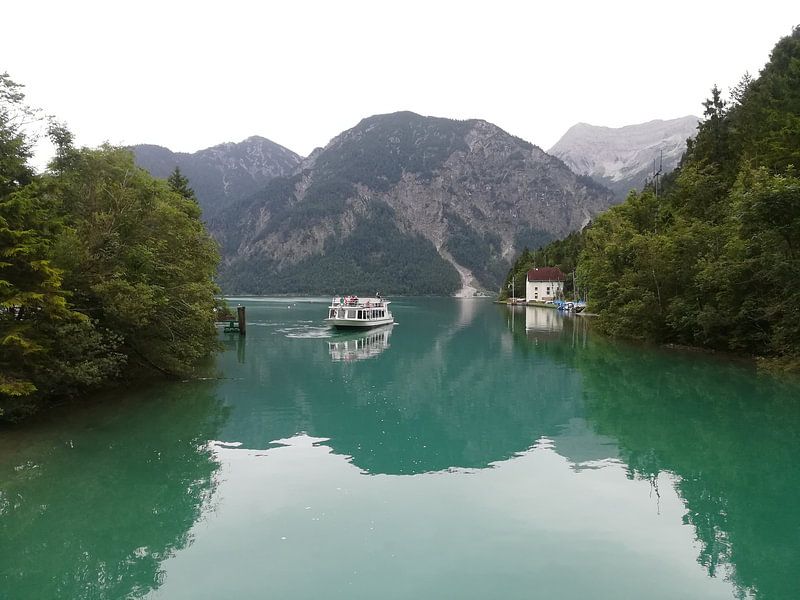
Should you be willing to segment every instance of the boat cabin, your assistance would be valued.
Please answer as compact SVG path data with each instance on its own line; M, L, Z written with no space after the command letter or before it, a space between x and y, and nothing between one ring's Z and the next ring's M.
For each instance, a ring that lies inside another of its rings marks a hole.
M337 327L370 327L394 322L393 317L388 307L390 302L379 296L374 297L362 298L355 296L341 296L333 298L328 308L328 315L325 320L330 324Z

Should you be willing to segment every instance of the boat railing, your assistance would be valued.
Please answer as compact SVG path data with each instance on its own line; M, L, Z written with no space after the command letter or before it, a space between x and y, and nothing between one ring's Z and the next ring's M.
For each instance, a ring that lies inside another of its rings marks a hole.
M333 307L343 306L344 307L355 307L378 308L385 307L388 303L383 299L369 298L365 299L361 299L356 296L345 296L343 297L333 297L331 305Z

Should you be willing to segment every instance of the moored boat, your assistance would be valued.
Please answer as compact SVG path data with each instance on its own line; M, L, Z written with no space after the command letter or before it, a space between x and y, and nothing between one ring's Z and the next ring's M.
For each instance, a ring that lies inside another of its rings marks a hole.
M389 309L389 301L379 296L361 298L357 296L338 296L333 298L328 308L328 315L325 321L336 328L368 328L393 323L393 316Z

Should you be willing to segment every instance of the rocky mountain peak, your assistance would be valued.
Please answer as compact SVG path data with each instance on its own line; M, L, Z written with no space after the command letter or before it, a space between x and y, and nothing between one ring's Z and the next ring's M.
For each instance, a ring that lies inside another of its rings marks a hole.
M221 241L225 260L221 278L225 290L241 292L325 292L348 287L346 282L367 279L372 287L395 293L444 293L496 288L513 256L525 246L534 247L581 227L593 216L611 204L611 192L571 172L561 161L490 123L477 119L461 121L400 112L368 117L314 152L291 177L275 177L261 193L211 222L212 233Z
M177 165L190 182L207 220L231 204L262 189L272 178L289 175L296 170L302 159L294 152L261 136L252 136L240 142L226 142L192 153L173 152L164 147L143 144L132 147L137 164L147 170L155 177L167 178Z
M630 189L641 189L647 178L653 171L653 161L663 160L662 172L669 172L676 167L686 147L686 140L695 134L699 119L693 115L669 120L654 120L644 123L615 128L579 123L571 127L548 152L560 158L576 173L590 177L613 190L619 200L623 199Z

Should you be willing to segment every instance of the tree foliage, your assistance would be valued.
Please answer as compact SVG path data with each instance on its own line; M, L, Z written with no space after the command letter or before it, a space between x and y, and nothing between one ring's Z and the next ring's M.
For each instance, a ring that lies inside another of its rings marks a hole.
M0 417L12 417L50 398L76 394L119 377L156 372L184 375L216 346L213 314L215 287L212 281L218 258L216 247L200 222L199 208L186 187L175 189L181 181L160 182L135 166L130 152L107 146L94 150L73 148L71 132L62 124L50 123L50 135L58 151L47 173L37 176L27 165L31 147L21 125L31 113L18 86L5 75L0 76Z
M305 258L293 264L279 264L264 258L242 257L232 264L221 277L221 284L226 288L239 290L244 293L288 293L321 294L353 292L371 295L377 289L386 294L429 295L451 295L461 283L456 269L439 255L432 243L421 236L400 231L394 223L391 208L383 202L373 201L367 214L360 217L353 231L346 237L333 236L326 242L322 255ZM369 282L370 290L351 290L352 281Z
M660 341L696 345L772 357L791 362L800 360L800 254L800 101L800 28L779 42L758 79L746 75L732 91L731 103L725 102L716 86L705 104L705 116L677 171L669 179L658 197L651 188L631 193L626 202L601 215L587 232L578 270L579 278L590 286L592 308L599 313L599 325L611 333Z
M168 178L167 182L171 190L179 194L186 199L197 203L197 199L194 190L189 185L189 180L181 173L180 169L177 165Z

